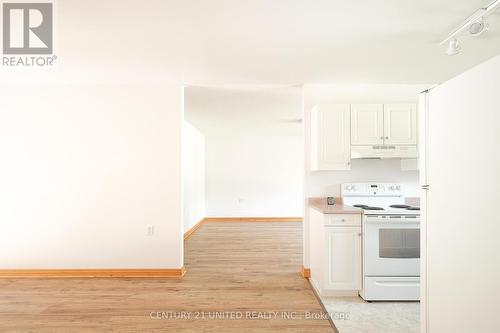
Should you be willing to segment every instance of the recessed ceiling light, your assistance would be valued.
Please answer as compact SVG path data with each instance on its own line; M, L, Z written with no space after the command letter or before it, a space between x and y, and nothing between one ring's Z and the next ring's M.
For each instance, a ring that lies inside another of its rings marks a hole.
M455 38L453 38L449 40L449 43L448 48L446 52L447 55L455 55L459 53L461 49L461 47L459 44L457 39Z

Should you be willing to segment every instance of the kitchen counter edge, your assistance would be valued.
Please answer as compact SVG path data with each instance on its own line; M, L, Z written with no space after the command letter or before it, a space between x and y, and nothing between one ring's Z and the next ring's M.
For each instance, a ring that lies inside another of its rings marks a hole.
M327 205L326 198L309 198L309 207L314 209L324 214L362 214L363 210L362 209L340 203L336 200L335 205Z

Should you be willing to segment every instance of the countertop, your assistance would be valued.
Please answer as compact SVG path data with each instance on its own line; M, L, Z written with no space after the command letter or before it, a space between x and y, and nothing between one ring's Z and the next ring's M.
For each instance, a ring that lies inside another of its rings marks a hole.
M355 207L342 204L339 198L335 198L335 205L327 205L326 198L309 198L309 207L314 209L324 214L362 214L363 210Z

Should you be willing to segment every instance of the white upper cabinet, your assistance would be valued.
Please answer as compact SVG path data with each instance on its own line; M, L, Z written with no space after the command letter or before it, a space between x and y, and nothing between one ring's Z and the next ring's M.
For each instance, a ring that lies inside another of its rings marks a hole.
M384 110L382 104L353 104L351 107L351 145L375 145L384 143Z
M367 146L387 144L386 145L417 145L417 116L415 104L353 104L351 107L351 145Z
M323 105L318 105L311 111L311 170L350 170L350 108L349 104L325 104Z
M351 158L417 158L417 115L416 104L319 104L311 112L311 171L330 170L351 170Z
M392 145L417 145L417 125L416 104L384 104L384 143Z

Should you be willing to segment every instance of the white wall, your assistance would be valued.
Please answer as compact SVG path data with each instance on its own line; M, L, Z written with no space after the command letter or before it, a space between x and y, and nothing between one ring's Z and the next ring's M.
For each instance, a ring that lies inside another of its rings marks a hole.
M0 268L180 268L183 264L181 185L181 133L183 114L183 87L173 85L53 85L35 86L1 86L0 94ZM147 228L154 225L154 236L147 236Z
M182 158L183 186L183 207L184 231L188 230L205 217L205 139L202 133L201 133L187 121L184 121L183 126Z
M214 217L302 217L302 172L303 157L301 136L241 136L236 133L230 136L207 137L207 216Z
M427 194L427 280L426 301L429 333L452 332L499 332L500 318L498 314L498 303L500 295L500 261L497 256L500 251L500 219L497 207L500 200L500 150L500 55L491 60L476 67L432 90L429 98L428 132L427 179L430 189Z
M401 171L400 160L351 160L351 171L310 171L310 111L316 104L341 103L417 103L419 93L431 85L376 84L326 84L322 85L305 85L303 90L304 120L304 140L305 150L304 173L304 204L307 208L307 197L340 196L340 184L347 182L379 181L398 182L402 183L407 196L418 196L418 171ZM304 266L309 267L309 223L308 210L304 209L304 232Z
M230 87L187 87L185 118L204 135L206 142L206 216L212 217L302 217L303 157L301 114L301 87L232 86Z

